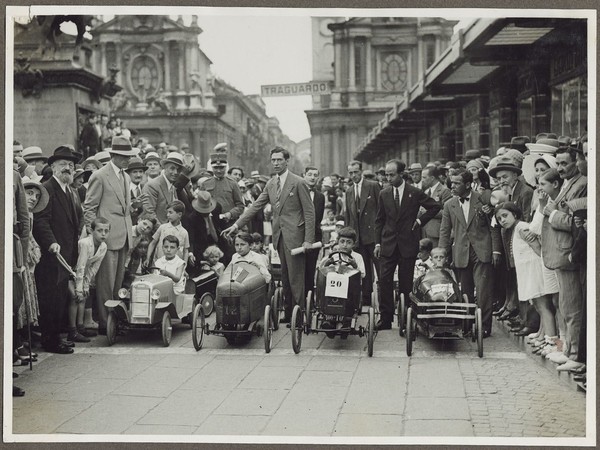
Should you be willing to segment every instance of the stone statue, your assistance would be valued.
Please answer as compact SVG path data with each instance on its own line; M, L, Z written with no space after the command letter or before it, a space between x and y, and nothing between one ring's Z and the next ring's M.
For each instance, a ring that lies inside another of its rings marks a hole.
M201 82L201 77L200 72L196 71L194 71L189 73L191 85L191 90L194 91L202 91Z
M161 87L154 97L148 98L148 103L153 107L159 108L164 111L170 112L171 108L169 102L169 100L166 95L163 89Z
M125 91L121 90L112 97L110 101L110 109L114 112L125 109L130 109L131 104L129 99Z

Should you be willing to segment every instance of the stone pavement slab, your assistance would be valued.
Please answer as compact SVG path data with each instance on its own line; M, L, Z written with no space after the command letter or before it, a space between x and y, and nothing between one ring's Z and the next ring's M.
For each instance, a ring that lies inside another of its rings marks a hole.
M230 394L230 390L215 390L205 391L183 390L177 390L136 422L141 425L184 425L197 427L210 416L213 412Z
M436 362L436 370L432 372L430 362L426 360L411 359L408 392L408 396L421 397L459 397L464 398L465 394L462 375L457 361L450 359L441 360Z
M348 372L354 372L359 362L359 358L351 358L335 356L315 356L311 360L305 370L316 371Z
M404 435L409 436L456 436L467 437L474 436L473 431L473 427L468 420L406 420L404 427Z
M224 359L215 358L210 364L206 365L192 376L178 388L183 389L201 390L204 391L218 389L230 390L234 388L257 366L261 359L251 358L242 358Z
M333 433L334 436L397 436L402 435L403 422L401 414L340 414Z
M37 401L30 404L14 413L13 418L13 432L33 434L41 433L45 434L54 432L59 426L80 414L91 407L94 403L81 401L54 401L50 402L42 401Z
M194 433L198 435L256 435L261 434L264 429L271 418L268 416L251 416L229 415L215 415L208 418Z
M212 361L215 357L212 355L205 355L199 352L194 354L173 354L167 355L154 364L154 366L159 367L179 368L200 369L202 368Z
M84 377L100 379L117 379L128 380L139 374L159 360L156 358L150 358L146 355L127 355L118 354L114 355L102 355L102 364L86 373Z
M242 389L241 389L234 389L231 393L214 412L214 414L235 415L249 416L252 415L265 415L270 416L275 413L288 393L287 390Z
M129 434L146 436L149 435L188 435L193 434L197 427L195 426L167 425L145 425L135 424L123 432L123 434Z
M323 387L342 387L346 388L350 386L352 380L353 372L324 371L324 370L313 371L305 370L301 374L297 381L297 386L304 386L308 390L312 388L315 389L319 389Z
M109 395L99 402L96 403L59 427L55 432L62 433L93 434L119 434L130 428L134 424L151 409L159 403L162 399L155 397L139 397L116 395Z
M65 385L60 389L49 395L49 398L53 400L70 401L96 402L117 389L127 381L120 379L96 379L85 376L75 380L67 385Z
M406 401L405 420L426 419L470 420L470 415L466 398L448 398L426 397L415 397L409 396Z
M238 388L243 389L290 390L294 385L303 369L300 367L279 367L275 370L271 367L265 367L259 366L254 368L238 386Z
M150 367L124 384L117 392L118 395L127 396L138 396L165 397L178 388L200 370L198 369L180 368Z

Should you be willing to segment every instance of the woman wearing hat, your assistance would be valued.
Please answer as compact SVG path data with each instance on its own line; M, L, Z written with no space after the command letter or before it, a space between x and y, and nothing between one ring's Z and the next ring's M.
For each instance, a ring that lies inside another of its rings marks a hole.
M41 250L32 233L30 233L29 240L29 245L27 255L25 255L26 269L23 275L24 292L23 301L17 313L17 329L22 337L26 338L25 328L28 324L33 325L37 324L39 313L39 307L37 295L37 291L34 274L36 266L40 260L41 256ZM47 206L49 199L49 194L45 187L37 181L29 180L25 178L23 182L30 219L30 231L33 227L33 214L41 211ZM29 353L22 343L16 347L20 360L24 360L29 357ZM29 341L27 345L32 345ZM38 355L33 354L34 357Z
M467 170L473 174L473 178L472 191L477 192L482 195L484 203L488 204L491 194L490 179L488 174L485 169L484 164L478 159L473 159L467 162Z

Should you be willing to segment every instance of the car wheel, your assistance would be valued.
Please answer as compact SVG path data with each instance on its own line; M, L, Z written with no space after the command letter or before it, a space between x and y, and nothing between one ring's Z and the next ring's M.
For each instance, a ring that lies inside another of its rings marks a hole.
M374 341L375 335L375 315L373 307L369 307L368 312L367 334L368 344L368 356L371 357L373 356Z
M106 335L109 347L111 346L116 342L116 338L118 329L118 320L115 311L111 310L108 314L107 321Z
M270 310L272 318L273 328L275 331L279 329L279 324L280 316L278 310L278 304L276 294L276 290L271 297L270 306Z
M163 345L167 348L170 344L172 335L172 327L171 316L169 311L164 311L162 318L161 327L161 332Z
M271 309L271 305L266 305L264 313L264 336L263 334L264 340L265 352L270 354L272 344L273 328L273 321Z
M300 352L302 339L303 325L303 314L299 305L295 305L292 314L291 320L291 324L292 346L295 353L297 354Z
M192 330L192 338L194 347L197 352L202 348L204 334L205 320L204 311L201 304L197 303L193 311Z
M477 345L478 355L481 359L483 356L483 338L482 315L481 308L477 308L475 314L475 326L477 333Z
M407 311L406 324L406 350L407 356L411 356L412 352L413 336L414 330L412 324L412 319L413 311L410 306Z
M313 292L309 291L307 295L306 306L306 317L307 329L309 332L312 326L312 319L313 297Z
M400 299L398 303L397 315L398 317L399 334L402 338L405 334L405 332L407 325L405 318L406 304L405 297L404 293L400 293Z

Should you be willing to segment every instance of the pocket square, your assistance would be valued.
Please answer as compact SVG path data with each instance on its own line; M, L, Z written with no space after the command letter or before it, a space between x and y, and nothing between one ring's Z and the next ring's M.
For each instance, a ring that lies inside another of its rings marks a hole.
M290 197L295 195L294 194L293 192L292 192L291 191L289 195Z

